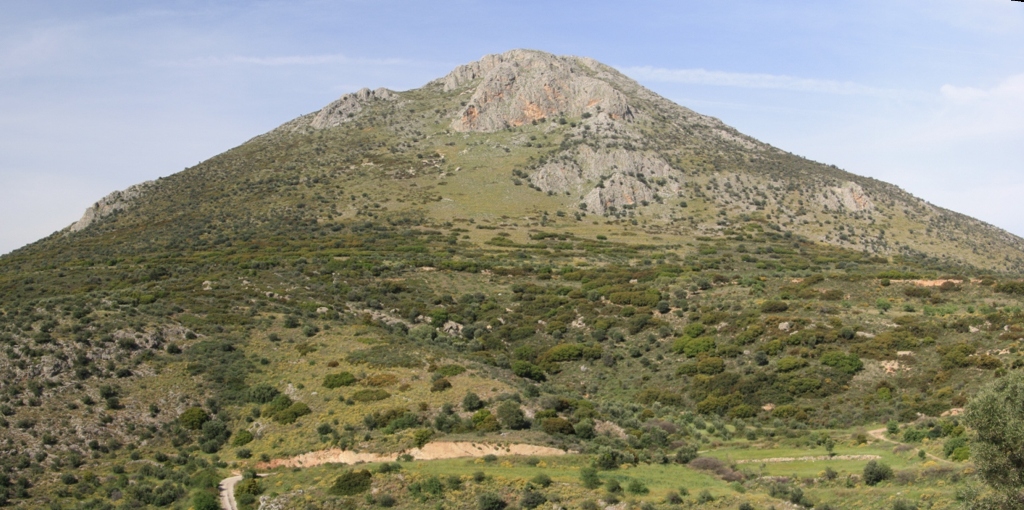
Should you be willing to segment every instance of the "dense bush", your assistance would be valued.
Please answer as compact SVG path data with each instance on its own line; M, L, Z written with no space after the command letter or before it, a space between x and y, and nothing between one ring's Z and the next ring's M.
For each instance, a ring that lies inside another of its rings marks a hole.
M343 372L339 373L326 375L322 383L323 386L329 389L333 389L346 386L350 386L356 382L355 376L348 372Z
M889 479L893 477L893 471L888 465L871 459L865 466L863 472L863 479L866 484L872 486Z
M372 478L372 474L366 470L360 470L358 471L348 471L337 478L330 488L328 492L333 495L340 496L350 496L360 494L370 489Z

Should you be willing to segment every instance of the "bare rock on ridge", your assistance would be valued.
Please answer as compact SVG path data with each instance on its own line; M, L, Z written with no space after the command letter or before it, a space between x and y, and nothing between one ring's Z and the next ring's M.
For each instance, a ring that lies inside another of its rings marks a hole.
M154 183L154 181L148 181L128 187L124 190L113 192L104 197L86 210L81 219L69 226L70 232L77 232L82 230L97 221L117 211L128 209L138 201Z
M452 124L454 130L460 132L491 132L557 116L579 117L587 113L600 119L630 120L634 113L625 96L606 81L597 78L596 62L575 57L563 57L530 50L514 50L498 55L489 55L476 62L460 66L439 81L445 91L452 91L480 80L470 99Z
M353 119L363 108L366 103L375 100L392 100L398 97L396 93L384 88L372 90L364 88L356 92L343 95L337 100L327 105L314 115L309 125L316 129L323 129L338 126Z

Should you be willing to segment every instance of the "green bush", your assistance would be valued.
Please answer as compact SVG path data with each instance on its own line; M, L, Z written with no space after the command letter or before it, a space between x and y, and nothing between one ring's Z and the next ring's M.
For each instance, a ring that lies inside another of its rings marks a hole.
M531 424L527 421L519 403L512 400L506 400L498 406L496 414L498 420L504 428L515 430L528 428Z
M831 351L821 355L820 362L824 365L829 366L847 374L853 375L863 369L863 363L857 355L853 354L848 354L838 351Z
M191 430L200 430L205 423L210 419L209 415L201 408L197 407L193 407L185 410L179 417L179 422L184 427Z
M808 362L802 358L793 356L787 356L780 359L777 363L776 367L779 372L788 372L802 368L808 365Z
M542 369L536 365L527 361L518 360L513 362L511 366L513 373L517 376L527 378L536 381L541 382L546 380L546 377Z
M693 338L683 337L676 340L673 345L673 350L678 353L684 354L688 357L695 357L701 354L714 351L716 347L715 340L710 337L703 337Z
M457 364L451 364L438 367L435 373L442 377L453 377L461 374L466 371L465 367Z
M369 389L364 389L357 391L351 395L351 399L356 402L370 402L384 400L392 396L386 391L379 388L371 388Z
M883 481L890 479L893 475L893 471L888 465L871 459L865 466L863 472L863 478L865 483L870 486L873 486Z
M330 488L328 492L333 495L340 496L350 496L359 494L365 492L370 488L372 480L372 474L366 470L361 470L357 471L349 471L339 476Z
M243 446L249 443L255 439L252 433L247 430L241 430L235 434L232 444L235 446Z
M601 479L599 478L597 469L593 467L585 467L580 470L580 478L584 487L591 490L601 486L602 484Z
M787 303L780 301L767 301L761 305L760 309L762 313L779 313L788 311L789 307Z
M323 381L322 385L327 388L332 389L351 385L355 383L356 379L354 375L348 372L343 372L339 373L326 375Z
M276 421L283 424L290 424L295 422L299 417L311 414L311 410L306 403L296 402L286 408L273 414L272 418Z
M452 386L451 382L446 378L442 377L434 380L431 385L430 392L441 392L450 389Z
M281 393L275 388L265 383L261 383L249 388L246 393L246 400L250 402L262 404L269 403Z
M636 479L632 479L628 484L625 490L631 494L637 495L641 495L649 493L648 487L640 480Z
M553 417L555 418L546 418L542 420L541 427L544 432L553 435L558 434L571 435L575 434L575 430L570 422L562 418Z
M508 504L498 495L491 493L483 493L478 498L478 504L477 506L479 510L503 510Z

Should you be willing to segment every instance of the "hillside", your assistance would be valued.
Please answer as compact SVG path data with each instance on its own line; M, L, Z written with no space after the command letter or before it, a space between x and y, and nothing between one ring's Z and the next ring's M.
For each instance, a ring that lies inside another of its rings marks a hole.
M330 448L394 455L434 442L522 443L568 450L574 455L494 464L404 463L405 475L386 467L369 477L398 507L474 508L485 492L528 508L534 493L576 508L615 498L668 507L674 478L708 490L708 505L803 503L843 507L840 487L862 507L885 507L896 493L932 498L939 509L973 474L961 450L968 438L955 415L982 383L1022 367L1024 240L978 221L928 204L893 186L793 156L656 95L609 67L588 59L517 50L462 66L417 90L363 89L189 169L103 198L70 228L0 258L0 431L0 501L17 508L200 508L230 471ZM247 484L243 507L292 507L301 495L308 509L387 505L335 489L341 472L321 467ZM607 495L573 474L550 487L535 479L540 461L572 474L593 463L603 480L639 481L651 490ZM822 455L828 443L837 453L834 476L818 476L821 465L753 469L738 460ZM860 479L864 448L898 468L899 482L867 485ZM866 430L887 421L897 429L891 437L916 446L898 452ZM413 488L396 477L440 484L436 465L461 478L439 488ZM918 460L915 447L942 459L936 466Z

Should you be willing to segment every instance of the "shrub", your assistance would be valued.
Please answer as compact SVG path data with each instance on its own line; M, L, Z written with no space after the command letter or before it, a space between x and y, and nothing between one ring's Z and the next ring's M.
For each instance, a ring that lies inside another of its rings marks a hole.
M453 377L462 374L467 370L463 366L455 364L451 364L449 365L445 365L438 367L435 373L443 377Z
M865 466L863 472L863 478L866 484L870 486L873 486L881 482L892 478L893 472L891 468L886 464L871 460Z
M709 337L690 338L684 337L675 341L673 345L673 350L678 353L684 354L688 357L695 357L703 353L714 351L716 346L713 338Z
M541 425L542 430L546 433L553 435L558 434L571 435L575 434L575 430L570 422L562 418L555 417L553 418L546 418L542 420Z
M195 510L220 510L221 508L220 504L215 495L209 492L203 491L196 492L192 499L192 508Z
M779 372L788 372L802 368L808 365L808 362L802 358L793 356L786 356L779 360L776 367Z
M430 392L439 392L444 391L451 388L452 386L451 382L446 378L442 377L433 381L431 385Z
M295 422L299 417L310 414L312 412L306 403L296 402L288 407L274 414L272 418L276 421L283 424L290 424Z
M498 495L491 493L483 493L478 498L478 510L503 510L508 504Z
M232 444L235 446L243 446L254 440L252 433L247 430L241 430L235 434Z
M530 482L543 488L550 486L553 480L547 475L542 473L534 477Z
M847 354L837 351L831 351L821 355L820 362L824 365L829 366L847 374L853 375L863 369L863 362L854 354Z
M529 427L530 425L520 407L519 403L512 400L507 400L497 407L497 418L503 427L514 430L524 429Z
M580 470L580 478L584 487L588 489L595 489L600 486L602 483L598 475L597 469L592 467L585 467Z
M517 376L527 378L535 381L542 382L546 380L546 377L542 369L536 365L527 361L519 360L513 362L511 366L513 373Z
M535 508L546 502L547 498L542 494L538 492L530 490L526 490L520 500L520 505L522 508L531 509Z
M484 404L481 400L476 394L472 392L468 392L465 396L462 401L462 406L465 411L476 411L482 408Z
M179 416L179 423L186 428L192 430L200 430L205 423L210 419L209 415L201 408L197 407L193 407L188 409Z
M326 375L322 384L325 388L334 389L339 387L350 386L356 382L355 376L348 372L343 372L339 373Z
M696 445L686 444L681 447L676 453L674 457L674 461L679 464L687 464L698 457L698 449Z
M263 490L257 479L253 478L244 479L235 486L235 494L236 496L244 494L248 494L253 496L257 496L263 492Z
M236 456L241 459L247 459L251 458L252 454L251 450L245 448L241 448L241 449L236 450Z
M789 307L787 303L780 301L767 301L761 305L760 309L762 313L779 313L788 311Z
M649 493L649 490L645 484L640 480L636 479L632 479L627 486L626 489L630 494L641 495Z
M280 393L277 389L265 383L262 383L249 388L246 393L246 400L250 402L262 404L268 403L274 400Z
M388 398L392 395L385 390L378 388L372 388L370 389L366 389L360 390L352 394L350 398L354 401L359 402L370 402L383 400Z
M368 470L361 470L359 471L349 471L339 476L329 490L329 494L340 496L350 496L359 494L366 491L371 487L372 475Z
M698 373L706 375L714 375L725 371L725 364L723 359L719 357L709 357L701 359L697 362L696 369Z

